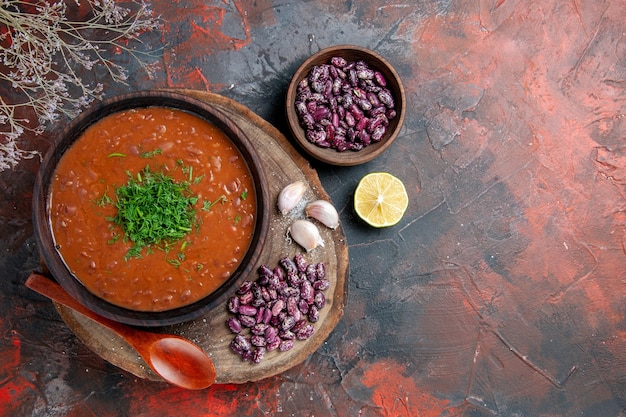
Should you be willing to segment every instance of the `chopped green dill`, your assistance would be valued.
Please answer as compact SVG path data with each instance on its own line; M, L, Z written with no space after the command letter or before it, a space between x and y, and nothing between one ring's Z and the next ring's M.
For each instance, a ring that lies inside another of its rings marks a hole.
M121 236L118 234L113 234L112 238L108 240L107 244L114 244L119 240Z
M241 194L240 197L242 200L246 200L248 195L248 190L244 190Z
M204 211L208 211L214 206L219 203L224 203L227 201L227 197L224 195L219 196L215 201L211 202L207 200L204 200L202 210Z
M176 268L179 268L181 264L182 263L180 259L176 258L169 258L171 259L167 259L167 262Z
M153 158L154 156L162 154L162 150L160 148L156 148L152 151L143 151L138 155L142 158Z
M148 166L134 176L128 172L129 178L127 184L117 188L115 195L117 200L113 203L119 212L110 219L124 230L124 242L131 241L133 245L127 254L125 258L140 257L144 248L151 252L154 245L167 252L171 249L171 245L192 231L197 220L195 211L193 207L198 201L198 197L192 194L188 181L177 182L171 177L162 172L154 172Z
M185 254L181 252L180 253L179 252L175 258L173 258L167 259L167 262L171 264L173 266L177 268L179 268L182 264L182 263L185 259Z
M240 220L241 222L241 216L238 214L237 214L234 219L233 222L235 225L239 223Z
M98 207L103 207L109 204L113 203L113 199L108 195L109 190L108 186L107 186L103 195L99 198L93 201Z

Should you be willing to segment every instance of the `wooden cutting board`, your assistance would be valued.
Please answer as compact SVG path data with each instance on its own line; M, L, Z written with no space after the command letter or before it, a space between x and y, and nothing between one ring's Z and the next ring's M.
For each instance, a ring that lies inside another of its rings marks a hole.
M341 318L347 299L349 266L347 245L345 235L341 227L331 230L320 225L319 229L325 244L304 255L309 263L324 262L331 285L325 292L327 303L320 313L320 319L315 325L315 333L307 341L297 341L292 350L285 352L274 351L266 353L264 360L258 364L242 361L239 356L231 352L229 345L233 338L226 324L229 315L225 305L220 305L199 319L187 323L150 330L181 335L195 342L209 354L215 364L217 374L216 383L242 383L259 380L282 372L302 362L324 342ZM264 164L270 198L275 202L282 188L292 182L299 180L308 185L304 200L330 199L320 182L316 172L280 132L245 106L222 96L195 90L175 90L178 92L216 105L233 119L249 137ZM82 342L108 362L141 378L160 380L149 368L131 347L113 333L89 319L59 304L54 304L62 318ZM275 209L264 248L255 270L262 264L274 267L283 256L292 256L304 250L286 237L287 229L295 218L302 217L301 213L286 216L282 215ZM256 272L248 279L257 280Z

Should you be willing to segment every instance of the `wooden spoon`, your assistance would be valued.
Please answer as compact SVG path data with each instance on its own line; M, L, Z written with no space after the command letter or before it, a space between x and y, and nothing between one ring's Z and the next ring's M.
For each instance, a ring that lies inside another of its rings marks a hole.
M27 287L65 306L70 308L113 331L131 345L151 368L166 381L183 388L190 389L205 389L214 383L216 376L214 364L207 354L198 346L189 340L176 335L155 333L137 329L101 316L85 307L69 295L59 284L44 276L33 272L26 282Z

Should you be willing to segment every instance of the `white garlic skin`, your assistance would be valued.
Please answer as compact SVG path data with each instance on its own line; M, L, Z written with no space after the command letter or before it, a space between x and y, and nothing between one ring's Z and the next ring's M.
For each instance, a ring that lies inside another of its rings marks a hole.
M339 216L337 211L333 205L329 202L325 200L319 200L308 203L305 209L306 216L309 217L314 218L329 228L334 230L338 227L339 223Z
M284 215L288 214L301 200L304 194L306 188L304 183L301 181L297 181L288 185L282 189L278 197L278 208L280 212Z
M301 246L308 252L314 249L318 246L324 246L324 243L318 228L311 222L307 220L299 219L294 221L288 230L288 232L293 240Z

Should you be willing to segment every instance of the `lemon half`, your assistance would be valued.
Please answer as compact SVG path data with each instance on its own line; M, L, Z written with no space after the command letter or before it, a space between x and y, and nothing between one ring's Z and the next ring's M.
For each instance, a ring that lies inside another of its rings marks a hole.
M355 211L360 218L373 227L379 228L392 226L398 223L403 216L408 206L408 195L404 185L401 180L390 174L385 172L375 172L366 175L360 180L355 191L354 198L354 207Z

